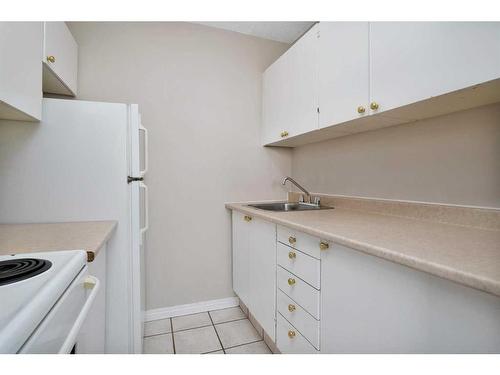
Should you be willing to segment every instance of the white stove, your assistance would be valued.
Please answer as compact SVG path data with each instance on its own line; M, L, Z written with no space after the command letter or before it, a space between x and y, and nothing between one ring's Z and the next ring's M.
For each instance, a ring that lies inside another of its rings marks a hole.
M69 353L74 351L78 333L92 304L99 287L99 282L95 277L89 276L86 264L87 253L82 250L47 252L20 254L0 257L0 353Z

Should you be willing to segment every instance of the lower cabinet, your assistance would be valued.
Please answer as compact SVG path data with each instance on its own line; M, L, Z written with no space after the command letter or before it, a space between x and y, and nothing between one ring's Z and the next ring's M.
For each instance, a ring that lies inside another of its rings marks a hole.
M320 239L282 226L277 226L277 331L276 344L278 349L283 353L319 353L321 348L320 337L321 318L320 314L321 304L321 251L330 247L329 243Z
M233 285L235 291L273 340L282 353L500 353L500 298L429 274L291 229L233 211Z
M275 341L275 309L276 287L276 225L256 218L233 211L232 223L233 229L233 288L235 292L270 337Z
M321 253L321 270L321 351L327 353L500 353L500 298L447 280L336 244L328 250Z

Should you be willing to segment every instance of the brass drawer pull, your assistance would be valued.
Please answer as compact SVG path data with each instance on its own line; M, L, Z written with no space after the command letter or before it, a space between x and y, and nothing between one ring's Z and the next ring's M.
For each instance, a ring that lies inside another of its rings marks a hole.
M291 313L292 312L296 310L296 306L292 304L290 304L288 305L288 309Z
M360 115L361 114L365 113L365 108L363 106L359 106L357 109L357 111Z
M379 109L379 104L376 102L371 102L370 107L372 110L376 110Z
M289 243L292 244L292 245L296 243L296 238L292 236L291 235L288 239Z
M291 339L295 338L296 334L295 331L291 330L289 330L288 333L288 337Z
M288 284L291 286L295 284L296 282L294 278L289 278L288 280Z
M244 218L245 221L250 222L252 219L252 217L247 215L245 215Z
M281 133L281 137L283 138L288 136L290 134L286 131L282 131Z
M47 58L46 58L48 62L53 63L55 63L56 60L54 56L50 55L51 56L47 56Z
M296 253L292 251L291 250L288 254L289 259L293 259L292 260L296 258Z
M321 251L322 250L327 250L329 248L329 244L327 242L321 241L319 245Z

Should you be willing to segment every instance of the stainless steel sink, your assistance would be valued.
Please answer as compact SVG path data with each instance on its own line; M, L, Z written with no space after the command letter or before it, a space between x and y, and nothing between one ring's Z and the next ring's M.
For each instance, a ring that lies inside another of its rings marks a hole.
M250 204L247 206L259 209L270 211L280 211L284 212L293 211L304 211L313 210L332 209L333 207L322 206L313 204L302 203L275 202L277 203L270 203Z

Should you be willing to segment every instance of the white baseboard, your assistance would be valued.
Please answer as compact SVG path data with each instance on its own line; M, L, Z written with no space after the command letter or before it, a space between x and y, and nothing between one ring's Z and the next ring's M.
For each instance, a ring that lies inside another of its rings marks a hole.
M208 311L239 306L239 297L230 297L226 298L206 301L189 304L147 310L145 313L145 321L150 321L169 318L179 316L193 314Z

